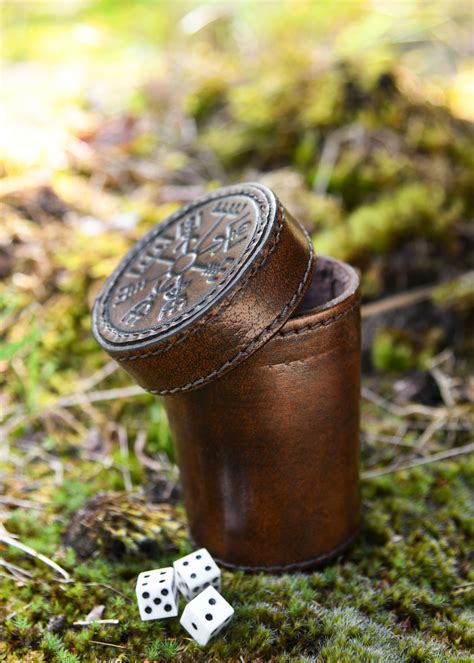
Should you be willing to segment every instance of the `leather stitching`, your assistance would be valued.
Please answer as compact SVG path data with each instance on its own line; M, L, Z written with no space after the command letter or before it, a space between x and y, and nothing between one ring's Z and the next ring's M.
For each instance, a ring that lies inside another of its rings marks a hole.
M216 307L200 320L196 322L196 326L190 330L186 330L174 340L170 342L158 349L134 355L114 358L119 362L125 362L139 360L149 356L156 356L186 341L198 331L203 324L207 323L209 319L222 312L227 308L234 303L236 297L239 297L251 283L251 279L263 268L269 258L276 249L280 241L284 223L284 215L283 208L280 207L281 217L274 236L272 245L260 263L250 270L246 277L233 293L230 294L230 299Z
M212 299L218 288L227 282L230 282L232 277L240 267L245 256L252 251L255 245L257 244L264 229L264 222L261 220L259 224L259 228L254 238L243 254L238 262L233 266L229 272L206 296L203 300L188 310L185 314L178 316L170 323L162 323L159 328L164 331L175 325L179 321L190 317L197 311L206 306L208 302ZM133 337L138 339L142 339L152 334L154 330L150 330L147 332L118 332L115 328L110 325L107 308L107 297L101 301L101 315L104 320L101 326L107 331L112 331L119 337ZM134 245L134 254L138 255L141 250L149 241L157 236L163 228L160 223L153 232L146 235ZM165 224L176 218L180 217L192 210L196 203L192 202L181 208L174 214L170 218ZM218 199L223 196L222 191L218 191L213 195L208 195L207 202ZM254 200L261 209L261 203L254 194L245 191L245 195ZM120 275L116 275L107 290L110 292ZM233 187L236 189L235 194L243 193L238 187ZM278 208L282 209L281 203Z
M337 315L322 321L306 325L300 328L295 329L286 331L279 331L277 334L278 337L285 337L293 335L298 335L304 332L322 327L326 327L331 325L338 321L346 316L359 306L359 299L357 299L349 308Z
M161 395L171 394L188 390L204 383L217 376L237 362L244 356L248 355L254 347L258 345L263 337L269 333L286 315L287 311L292 308L295 302L300 295L311 271L313 260L313 252L312 243L305 230L306 236L308 240L310 251L306 270L297 290L292 297L279 314L262 332L238 353L232 358L223 363L220 367L207 374L207 375L179 387L167 390L147 390L151 393Z
M301 570L312 567L318 564L329 560L344 552L354 541L360 532L361 526L360 524L349 536L344 542L327 553L311 559L302 562L285 565L267 566L248 566L232 564L216 557L214 559L223 566L231 569L252 572L283 572L289 572L295 570Z

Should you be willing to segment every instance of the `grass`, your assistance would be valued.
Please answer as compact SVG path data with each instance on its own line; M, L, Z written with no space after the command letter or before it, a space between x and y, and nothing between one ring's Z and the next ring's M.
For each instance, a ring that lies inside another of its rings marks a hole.
M474 586L469 560L473 529L473 513L466 509L473 486L473 460L462 463L445 463L436 468L419 469L367 482L363 485L364 523L361 535L347 556L314 573L276 576L223 572L224 593L237 612L231 626L205 649L191 642L175 619L156 623L141 623L134 600L134 583L137 572L162 565L190 548L186 540L169 552L157 551L151 556L142 551L114 558L111 545L81 563L69 549L61 548L61 521L68 507L76 508L76 499L66 508L49 506L37 516L17 509L4 524L11 531L53 558L71 573L72 582L64 584L37 564L10 550L8 559L34 575L17 584L11 580L2 582L2 597L8 612L17 612L4 621L2 653L9 660L78 660L101 660L113 654L120 660L222 660L237 660L240 656L264 660L337 660L418 661L468 660L473 643L472 614L469 610ZM72 622L82 620L96 605L105 605L104 618L120 620L117 625L74 627ZM112 647L97 642L124 647L111 653ZM145 522L150 515L145 507L142 516Z
M4 3L6 97L5 140L0 148L0 278L0 521L0 660L11 661L462 661L472 660L474 577L472 566L474 460L468 451L474 428L472 387L474 303L472 281L472 128L465 74L469 64L462 48L469 10L464 2L399 5L397 18L364 2L334 3L240 3L232 10L208 14L193 3L107 2L79 3ZM91 336L90 311L96 293L126 249L144 232L194 195L217 185L245 179L259 179L271 185L312 234L317 251L350 260L361 271L364 303L439 282L420 302L365 319L362 436L363 529L348 554L311 573L275 576L223 572L224 594L237 611L231 625L205 649L192 642L176 620L142 623L133 597L138 572L166 564L191 550L179 489L172 442L162 402L134 388L126 376L110 364ZM46 564L14 546L5 533L59 564L70 577L69 583ZM99 606L115 624L74 625ZM450 450L461 455L415 467Z

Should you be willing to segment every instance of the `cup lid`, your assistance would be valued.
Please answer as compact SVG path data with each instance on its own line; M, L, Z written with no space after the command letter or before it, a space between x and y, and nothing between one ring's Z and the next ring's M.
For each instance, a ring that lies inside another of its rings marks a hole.
M93 314L93 332L98 342L143 387L152 393L167 394L194 389L220 376L242 362L277 332L297 307L310 283L314 265L311 240L305 231L284 208L270 189L258 183L247 183L222 188L194 200L157 225L130 249L106 282L95 302Z

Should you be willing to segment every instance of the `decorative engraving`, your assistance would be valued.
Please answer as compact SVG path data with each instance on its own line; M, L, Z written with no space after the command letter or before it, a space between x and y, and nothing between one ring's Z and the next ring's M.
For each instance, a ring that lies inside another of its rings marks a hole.
M183 310L186 306L188 301L186 291L191 281L185 281L181 278L174 283L172 287L164 292L164 303L158 315L158 320L162 320L164 318L170 318L175 314Z
M215 207L212 209L212 213L217 214L234 215L238 215L246 206L244 202L237 201L233 200L228 200L222 199L216 203Z
M201 251L201 255L208 252L212 255L214 255L220 251L227 253L236 245L248 239L248 235L252 225L250 215L247 213L242 216L229 222L225 228L223 233L215 235L211 243L206 248Z
M190 242L197 237L196 231L200 228L203 219L203 215L202 211L198 211L181 220L177 225L176 239L177 243L175 247L175 252L180 253L178 252L186 253L189 247Z
M243 189L235 193L211 195L179 212L154 230L128 254L119 267L115 278L109 287L98 323L102 335L117 343L166 331L172 325L177 325L195 312L211 305L213 299L225 289L262 236L266 226L269 202L264 194L253 189L249 193Z
M123 303L139 292L144 289L147 283L145 279L143 279L137 283L129 283L119 286L113 303L113 307Z
M226 269L234 261L227 255L222 261L218 262L212 262L208 263L204 271L208 283L214 283L218 281L224 273Z
M159 260L163 252L171 242L171 241L158 237L139 255L139 257L133 266L128 271L125 275L133 278L137 278L143 275L153 263Z
M166 285L166 279L163 283L163 281L167 277L162 275L152 289L148 296L135 304L125 312L120 321L126 326L133 327L144 317L149 313L162 289L164 282Z

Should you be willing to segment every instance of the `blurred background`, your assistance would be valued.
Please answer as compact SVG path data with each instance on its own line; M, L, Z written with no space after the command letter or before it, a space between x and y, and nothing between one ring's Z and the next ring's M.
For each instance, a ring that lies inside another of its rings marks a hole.
M212 645L214 659L323 656L323 660L360 660L365 655L381 660L442 660L468 648L466 598L473 585L467 562L473 517L469 509L469 483L473 477L474 329L474 59L473 4L468 0L360 0L199 2L147 0L2 0L2 68L0 120L0 466L0 569L6 578L4 639L0 652L8 660L87 660L113 653L125 660L200 659L202 652L185 641L176 627L156 624L143 634L130 605L133 574L153 548L153 559L188 546L170 436L161 401L142 392L106 358L90 334L90 309L100 286L133 241L183 203L217 186L254 179L268 184L311 233L316 251L349 261L360 270L363 287L363 486L367 517L361 542L347 562L300 582L273 580L272 596L292 600L293 610L264 612L258 608L268 592L267 580L229 580L241 620L225 642ZM97 606L120 621L115 630L99 625L79 629L70 624ZM67 578L34 557L34 552L59 561ZM309 598L326 603L318 618L307 610ZM268 634L279 625L277 642ZM257 628L253 640L245 629Z

